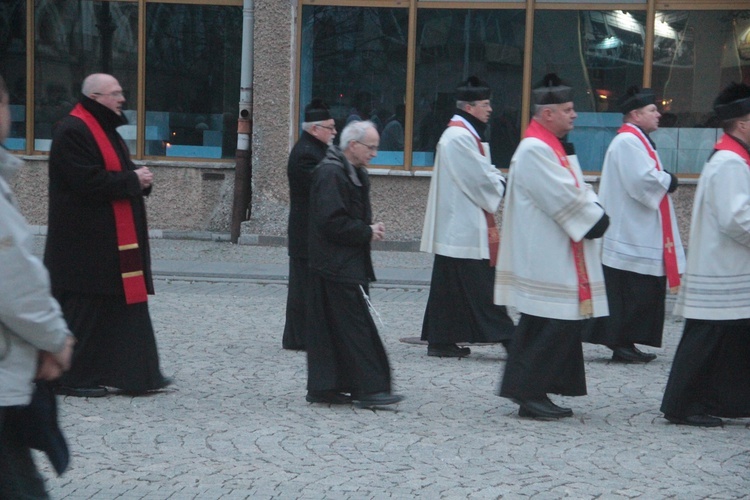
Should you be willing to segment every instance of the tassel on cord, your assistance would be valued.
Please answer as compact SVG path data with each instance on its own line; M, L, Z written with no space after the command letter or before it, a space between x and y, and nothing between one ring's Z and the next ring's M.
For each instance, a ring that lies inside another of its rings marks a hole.
M369 297L362 286L363 285L359 285L361 291L368 307L369 313L370 311L371 316L375 316L382 327L386 326L379 313L374 307L371 302Z
M591 300L588 299L580 302L579 309L580 314L585 318L589 318L589 317L593 316L593 308Z

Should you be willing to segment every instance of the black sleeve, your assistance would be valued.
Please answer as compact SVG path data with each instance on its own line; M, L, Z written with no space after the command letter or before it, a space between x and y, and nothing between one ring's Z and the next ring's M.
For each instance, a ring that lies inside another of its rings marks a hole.
M679 184L678 179L675 175L670 172L666 172L670 175L671 179L670 185L668 189L668 193L672 193L677 189L678 185Z
M609 225L609 218L605 211L600 219L589 231L584 237L586 239L596 239L602 237L606 231Z

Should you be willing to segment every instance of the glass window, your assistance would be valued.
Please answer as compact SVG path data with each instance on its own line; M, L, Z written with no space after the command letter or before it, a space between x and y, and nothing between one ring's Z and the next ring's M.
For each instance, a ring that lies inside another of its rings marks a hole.
M541 11L535 12L532 71L532 85L541 80L546 73L555 72L574 87L574 102L578 117L568 139L574 143L583 171L600 171L606 149L622 123L622 114L618 112L614 104L630 85L641 85L643 80L643 54L645 43L645 25L646 13L642 11Z
M242 8L238 6L211 6L149 3L146 12L146 105L145 154L184 157L215 158L234 157L236 148L240 81L242 28Z
M520 138L521 107L523 76L523 51L525 31L525 12L521 10L487 10L423 9L418 12L416 65L414 99L415 99L413 149L413 166L433 166L435 148L439 138L456 109L455 88L470 76L474 75L487 82L493 90L492 104L493 111L489 124L489 141L493 164L502 168L507 167Z
M25 130L26 124L26 29L26 6L24 0L0 2L0 67L10 95L11 129L5 144L9 149L22 150L26 148Z
M408 10L403 8L374 8L319 6L303 6L302 16L300 91L300 124L303 119L304 106L314 97L321 98L329 105L339 133L347 122L356 119L370 119L377 125L382 137L380 150L372 165L404 165L403 138L408 22Z
M740 11L664 11L656 13L652 85L663 107L660 129L652 135L659 148L660 156L669 170L679 173L699 173L712 150L713 146L721 132L712 112L713 102L720 91L732 82L750 83L750 10Z
M35 4L35 94L34 151L48 151L51 143L53 125L70 111L79 98L82 80L89 74L99 72L112 74L117 78L124 90L130 107L135 108L135 94L137 83L137 37L138 7L136 3L82 0L37 0ZM130 145L134 151L134 141Z

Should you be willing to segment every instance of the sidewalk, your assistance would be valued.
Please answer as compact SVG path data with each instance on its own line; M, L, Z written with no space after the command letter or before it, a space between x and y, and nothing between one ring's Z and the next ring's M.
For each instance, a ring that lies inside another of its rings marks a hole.
M70 469L60 478L55 478L45 458L36 453L53 499L315 499L516 499L746 498L750 487L750 450L747 419L727 419L724 428L698 429L667 424L658 409L682 328L680 319L667 318L663 345L656 360L644 366L612 363L607 348L584 344L588 396L576 398L553 397L559 404L573 408L574 417L553 422L518 418L516 404L494 395L506 360L501 345L473 346L471 356L460 360L427 357L425 346L400 341L419 335L429 288L408 283L428 281L432 256L407 252L375 252L376 274L390 275L395 284L373 287L371 297L385 324L378 326L392 366L394 390L407 398L389 410L362 410L347 406L330 406L305 403L306 354L281 349L286 291L284 279L287 256L284 247L258 247L206 241L152 240L154 262L158 269L155 294L149 301L164 373L176 381L167 390L144 397L113 395L100 399L59 398L60 421L72 454Z

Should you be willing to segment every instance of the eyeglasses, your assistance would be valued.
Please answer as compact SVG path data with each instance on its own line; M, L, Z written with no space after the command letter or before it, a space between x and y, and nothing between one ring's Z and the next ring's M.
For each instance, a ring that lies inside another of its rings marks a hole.
M333 132L336 131L336 126L324 125L317 124L314 126L326 129Z
M371 152L375 153L379 150L378 149L379 146L375 145L369 145L360 141L356 140L354 141L365 146Z
M106 96L115 98L119 98L124 96L124 92L122 91L115 91L114 92L106 93L93 92L92 95L102 96Z

